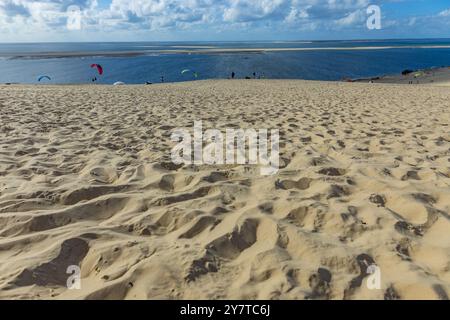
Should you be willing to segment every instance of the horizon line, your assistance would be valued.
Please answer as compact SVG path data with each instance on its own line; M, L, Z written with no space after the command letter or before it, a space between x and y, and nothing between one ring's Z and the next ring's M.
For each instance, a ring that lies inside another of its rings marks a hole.
M163 42L170 43L186 43L193 42L200 43L198 42L217 43L237 43L242 42L246 43L251 42L327 42L358 41L378 41L421 40L450 40L450 38L444 37L426 37L424 38L360 38L338 39L315 40L307 39L295 39L297 40L289 39L265 40L196 40L147 40L125 41L17 41L13 42L5 41L7 42L0 41L0 44L27 44L50 43L159 43Z

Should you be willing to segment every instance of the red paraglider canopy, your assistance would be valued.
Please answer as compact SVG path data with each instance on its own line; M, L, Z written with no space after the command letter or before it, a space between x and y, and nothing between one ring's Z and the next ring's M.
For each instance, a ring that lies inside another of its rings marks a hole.
M91 68L97 68L99 74L102 75L103 73L103 69L101 65L97 64L93 64L92 63Z

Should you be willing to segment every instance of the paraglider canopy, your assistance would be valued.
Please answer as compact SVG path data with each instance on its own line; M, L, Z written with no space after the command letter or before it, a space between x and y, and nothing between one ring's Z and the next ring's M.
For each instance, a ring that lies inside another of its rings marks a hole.
M48 79L50 82L51 78L50 77L46 75L43 75L38 77L38 82L39 82L43 79Z
M195 78L199 77L198 76L198 73L190 70L191 69L185 69L181 71L181 74L190 73L192 73Z
M101 65L97 64L91 64L91 68L97 68L99 75L102 75L103 73L103 69Z
M125 83L120 81L116 82L113 84L114 86L121 85L125 85Z

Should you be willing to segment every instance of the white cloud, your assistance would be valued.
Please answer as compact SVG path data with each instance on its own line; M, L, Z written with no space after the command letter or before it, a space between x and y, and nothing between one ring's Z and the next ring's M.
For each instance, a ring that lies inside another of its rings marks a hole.
M441 11L439 14L439 16L444 17L450 17L450 9L446 9L448 10Z
M351 10L361 9L368 4L368 0L228 0L111 0L109 6L98 9L97 0L2 0L0 7L0 21L4 24L18 24L16 17L22 17L22 28L26 25L41 28L56 28L64 25L65 11L69 5L78 5L82 10L83 16L88 22L84 25L93 28L107 25L112 26L116 25L120 28L143 25L155 28L176 27L203 22L213 25L223 25L246 22L255 23L263 21L292 23L302 21L303 23L337 19L344 17Z
M360 24L364 23L365 20L366 22L367 17L363 11L362 10L359 10L352 12L347 15L344 17L335 21L336 25L341 27L354 25L358 23Z
M0 32L14 36L26 34L32 35L40 32L50 34L67 34L66 22L67 18L66 10L71 4L81 7L82 25L82 33L97 32L109 33L133 31L176 32L183 30L218 32L243 29L254 30L268 28L273 32L288 30L320 30L324 32L346 29L366 31L366 8L373 3L398 2L398 0L0 0ZM403 21L387 17L383 26L399 28L402 24L408 28L408 24L424 22L424 18L409 17ZM450 8L433 16L433 23L449 24ZM74 30L71 34L77 34Z

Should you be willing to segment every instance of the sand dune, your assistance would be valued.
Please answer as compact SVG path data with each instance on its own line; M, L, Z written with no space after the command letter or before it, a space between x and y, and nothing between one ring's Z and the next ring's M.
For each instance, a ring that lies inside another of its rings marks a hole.
M0 299L59 299L447 299L450 292L450 90L445 87L292 81L249 80L245 81L205 81L147 86L0 86L0 272ZM170 131L177 127L191 127L195 120L202 120L204 128L279 128L281 133L281 168L276 176L261 176L257 167L248 165L202 166L177 166L170 161ZM81 265L81 290L66 289L67 269L70 265ZM381 270L381 289L370 290L366 284L368 276L365 266L374 263Z

